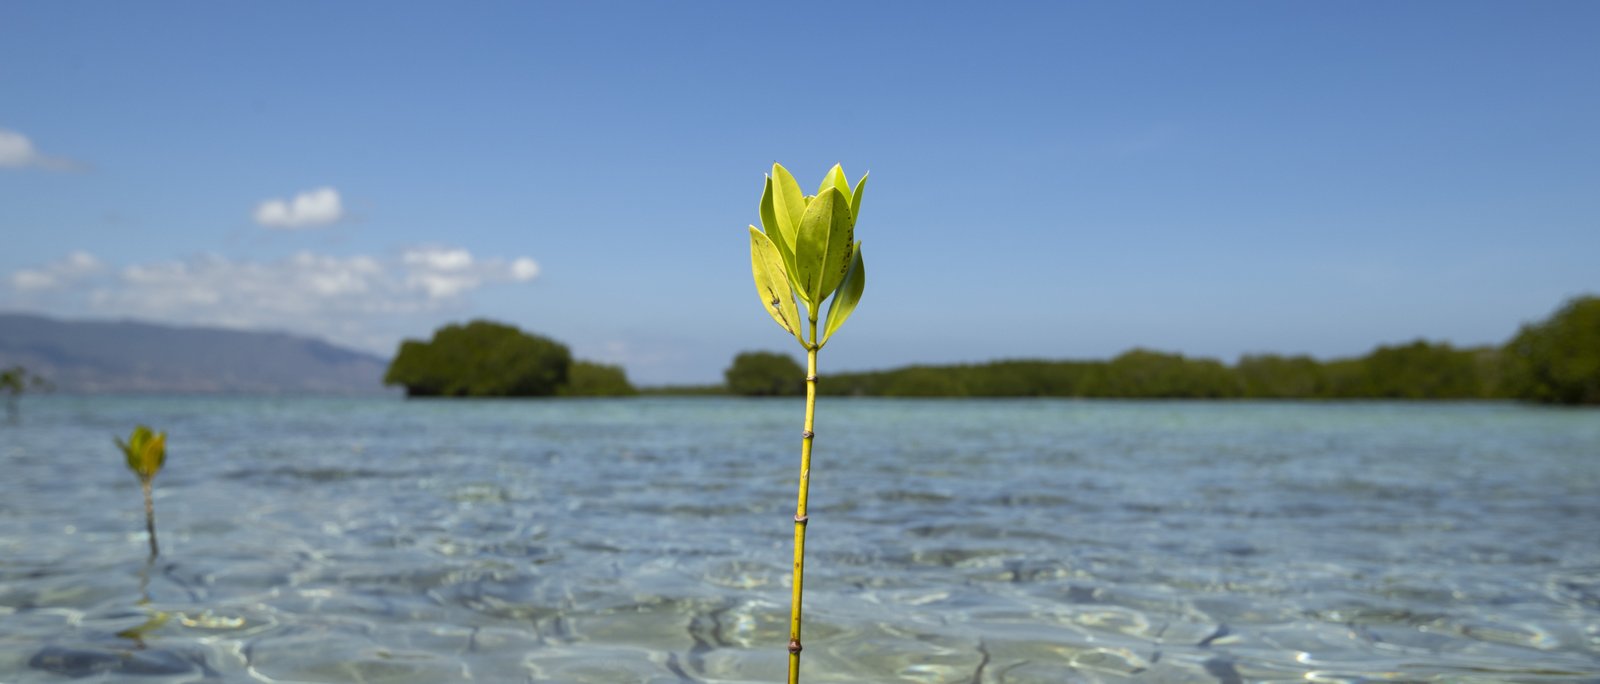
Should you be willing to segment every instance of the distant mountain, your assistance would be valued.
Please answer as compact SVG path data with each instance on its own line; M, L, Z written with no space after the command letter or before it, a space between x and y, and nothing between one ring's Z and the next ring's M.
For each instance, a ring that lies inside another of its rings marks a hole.
M386 359L308 338L279 333L164 325L131 321L69 321L35 315L0 313L0 368L19 364L51 381L57 391L69 393L143 393L296 394L375 394L387 392L380 382L388 365Z

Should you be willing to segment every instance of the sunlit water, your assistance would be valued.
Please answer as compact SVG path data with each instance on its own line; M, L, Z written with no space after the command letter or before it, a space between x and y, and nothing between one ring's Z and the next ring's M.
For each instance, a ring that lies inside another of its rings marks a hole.
M0 682L100 681L355 682L778 682L784 674L794 494L802 405L797 400L659 399L588 401L420 402L373 400L49 398L27 397L20 421L0 427ZM1051 401L890 401L823 398L819 409L806 584L805 680L815 682L1216 682L1291 681L1600 682L1600 413L1494 404L1142 403ZM155 481L161 555L147 569L141 493L111 440L142 422L170 432L169 464Z

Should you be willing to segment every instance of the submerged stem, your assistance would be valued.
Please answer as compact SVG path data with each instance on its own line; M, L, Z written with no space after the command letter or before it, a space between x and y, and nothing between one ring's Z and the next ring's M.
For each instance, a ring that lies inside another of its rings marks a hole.
M152 478L141 478L145 507L147 527L152 560L159 554L159 549L156 534L154 519L152 491Z
M808 520L807 507L812 450L817 376L817 347L808 347L807 357L806 402L796 514L794 520L794 555L790 627L788 684L798 684L801 646L802 600L805 534ZM813 337L815 325L813 320Z

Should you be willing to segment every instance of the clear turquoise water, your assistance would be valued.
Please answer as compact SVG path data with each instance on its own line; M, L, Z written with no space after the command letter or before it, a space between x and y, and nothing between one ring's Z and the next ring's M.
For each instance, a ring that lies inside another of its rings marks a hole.
M783 678L793 504L801 402L707 399L410 403L399 400L43 398L25 400L21 422L0 426L0 682L106 681L309 682L776 682ZM821 400L807 561L806 682L1222 682L1287 681L1600 682L1600 413L1491 404L1364 404ZM156 480L161 556L147 567L140 492L111 441L140 421L171 432L168 468ZM159 612L171 618L138 639L119 635Z

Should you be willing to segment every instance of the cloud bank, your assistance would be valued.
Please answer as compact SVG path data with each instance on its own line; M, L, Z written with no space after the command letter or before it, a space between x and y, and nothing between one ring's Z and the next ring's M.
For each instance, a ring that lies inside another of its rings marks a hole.
M424 334L444 316L461 314L469 294L486 286L529 282L538 276L538 264L529 258L479 258L464 249L434 246L413 248L387 256L339 256L303 251L277 261L247 261L210 254L179 260L127 265L115 270L88 252L74 252L63 259L10 273L5 303L28 309L99 316L139 318L171 323L292 331L383 354L391 354L401 336Z
M44 155L39 152L28 137L16 131L0 128L0 167L23 168L39 168L48 170L67 171L79 169L81 164L68 159Z
M254 219L259 225L273 229L293 230L325 226L341 220L344 216L341 198L337 190L331 187L322 187L297 194L291 199L271 199L261 202L254 211Z
M20 292L27 292L62 288L99 274L105 270L104 264L90 253L75 250L64 258L36 268L18 270L12 273L8 279L11 287Z

